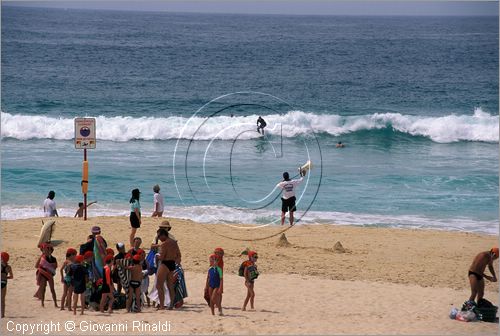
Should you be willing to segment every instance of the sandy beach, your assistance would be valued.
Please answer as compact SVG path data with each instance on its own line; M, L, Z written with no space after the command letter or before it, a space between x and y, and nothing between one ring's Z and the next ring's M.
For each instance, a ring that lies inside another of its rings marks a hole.
M182 253L189 296L182 309L166 312L157 312L151 307L138 314L127 314L121 309L110 315L87 311L83 317L53 308L50 295L46 294L46 308L31 296L36 289L33 265L39 252L36 246L42 218L2 222L2 250L10 253L15 279L10 281L8 287L6 318L1 321L2 334L21 334L22 324L42 328L52 321L51 334L68 334L66 322L75 321L75 329L71 334L90 334L107 327L118 328L110 334L376 334L494 335L498 333L498 324L481 322L467 323L450 320L447 315L453 306L459 308L469 295L467 269L474 255L496 244L499 237L457 232L372 228L331 225L310 225L293 227L285 232L290 246L279 246L281 227L247 228L243 226L205 225L184 220L171 219L173 233L178 240ZM87 220L68 218L57 218L53 240L56 245L54 254L61 264L67 247L78 247L85 239L93 225L101 225L103 237L111 244L128 239L129 226L127 217L98 217ZM223 302L225 317L211 316L202 295L208 264L207 257L217 245L225 248L225 292ZM238 255L247 248L258 250L260 257L258 264L261 274L256 283L256 311L241 312L245 292L242 278L237 276L237 268L244 258ZM138 234L146 244L152 240L160 220L146 217ZM487 282L485 297L498 304L498 285ZM333 247L338 241L346 249L343 253ZM61 284L57 283L56 288L59 299L61 295ZM43 334L45 329L35 330L35 334ZM170 330L158 331L162 326Z

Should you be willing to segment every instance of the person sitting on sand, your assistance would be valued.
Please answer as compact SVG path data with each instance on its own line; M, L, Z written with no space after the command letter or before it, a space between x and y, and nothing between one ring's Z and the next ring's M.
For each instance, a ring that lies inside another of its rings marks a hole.
M78 208L79 207L74 216L74 218L78 217L79 218L83 217L84 213L84 211L85 207L83 202L79 202L78 204ZM87 204L87 208L94 204L98 202L94 201Z
M56 208L56 204L54 200L55 196L55 192L51 190L52 191L49 191L48 195L43 204L44 212L45 217L59 217Z
M83 267L84 256L80 255L75 257L75 262L70 267L71 284L73 288L73 314L76 315L76 310L77 306L78 298L80 298L81 310L81 315L85 314L84 313L85 305L85 297L86 285L88 281L88 273L84 266Z
M66 254L66 259L60 269L61 281L63 285L63 294L61 300L61 310L65 310L67 306L70 311L72 308L71 302L73 293L73 288L71 284L71 277L69 273L71 265L75 262L75 260L77 253L76 249L72 248L68 248Z
M113 293L114 289L113 283L111 277L111 271L113 259L113 255L107 255L104 260L105 264L103 271L103 281L101 293L102 293L100 305L100 312L104 314L104 309L108 299L109 299L108 308L108 313L112 313L112 307L114 299Z
M164 209L164 202L163 197L160 192L160 187L157 183L157 185L153 186L154 195L153 200L153 209L152 217L162 217Z
M54 284L54 275L56 274L57 264L57 260L52 254L54 250L51 244L45 242L42 246L43 253L35 265L35 267L37 270L37 283L39 287L39 291L37 292L41 301L41 306L44 307L46 285L49 283L50 290L51 292L55 307L58 308L56 294Z
M248 260L244 264L244 270L243 274L245 279L245 285L247 288L247 293L242 310L246 312L246 306L250 300L251 309L254 310L254 297L255 299L254 283L257 278L259 274L257 267L256 262L258 258L257 252L253 251L248 251Z
M141 310L141 303L140 299L141 295L141 285L143 276L141 262L141 256L137 253L133 258L133 265L128 267L131 272L131 276L129 285L129 289L127 302L126 306L127 312L131 312L131 306L133 297L135 296L135 302L137 311L140 312Z
M170 302L169 310L173 309L175 300L174 283L174 272L176 268L176 264L181 264L181 254L177 242L169 237L167 230L163 229L159 229L157 232L158 237L161 242L159 249L160 249L160 257L161 263L158 269L157 282L157 288L160 304L158 309L160 310L164 309L164 284L166 280L169 292Z
M7 291L7 285L8 279L13 279L13 274L11 266L8 263L10 257L8 253L6 252L1 252L1 318L5 318L5 299Z
M283 193L281 198L282 202L281 225L284 225L285 220L286 212L289 212L290 220L290 226L293 226L294 220L294 212L296 211L296 207L295 203L296 199L295 194L295 187L303 181L303 177L307 173L304 171L300 171L301 178L296 180L290 180L288 171L283 173L283 181L278 183L277 187L283 190Z
M471 295L469 300L478 303L483 298L484 294L485 283L484 278L492 282L497 282L497 279L493 265L493 261L499 258L499 247L495 247L488 251L482 252L477 255L474 259L469 269L468 276L470 284L471 290ZM484 272L487 265L492 276L487 276ZM477 296L477 302L475 300Z
M219 315L223 315L222 311L221 302L221 288L223 281L223 274L222 270L218 265L219 258L216 254L212 254L209 258L210 266L207 276L205 289L208 289L208 293L210 298L209 303L212 315L215 315L215 307L216 305L219 311Z

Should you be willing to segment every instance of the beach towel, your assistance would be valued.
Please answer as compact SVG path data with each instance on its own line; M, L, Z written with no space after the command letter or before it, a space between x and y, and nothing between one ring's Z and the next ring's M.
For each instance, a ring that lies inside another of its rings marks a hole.
M103 238L99 235L97 235L94 240L93 256L94 264L94 272L96 279L103 278L104 259L106 255L106 243L105 243Z
M182 268L179 264L176 264L176 268L174 272L174 293L175 291L174 306L176 308L181 308L184 302L183 299L187 297L188 297L188 295L185 281L184 272Z
M153 286L149 294L149 296L150 300L155 302L158 304L160 302L157 289L156 287L157 285L157 277L155 274L155 278ZM164 291L165 295L164 300L164 307L168 307L170 304L170 298L168 288L165 281L164 286Z
M37 284L40 285L40 276L44 276L47 280L52 280L56 272L55 264L50 263L46 260L45 256L42 256L40 260L39 265L37 271L37 275L36 280L37 278Z

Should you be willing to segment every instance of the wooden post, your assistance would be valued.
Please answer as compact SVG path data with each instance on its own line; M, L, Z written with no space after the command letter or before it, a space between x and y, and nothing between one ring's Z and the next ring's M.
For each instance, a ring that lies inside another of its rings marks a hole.
M84 193L84 219L86 222L87 218L87 193ZM87 161L87 150L88 149L84 148L84 161Z

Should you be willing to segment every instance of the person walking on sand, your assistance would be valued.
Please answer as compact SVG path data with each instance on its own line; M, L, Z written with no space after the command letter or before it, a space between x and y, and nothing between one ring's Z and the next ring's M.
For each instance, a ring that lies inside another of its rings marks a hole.
M48 195L43 204L44 212L45 217L59 217L56 208L56 204L54 200L55 196L55 192L51 190L52 191L49 191Z
M46 287L48 282L52 296L55 308L58 308L57 302L57 298L54 285L54 275L56 275L57 264L57 260L52 254L54 250L52 245L48 243L44 243L42 246L43 253L34 266L37 270L37 285L39 286L38 297L41 301L41 306L44 307L45 295Z
M139 197L140 199L140 193L139 189L133 189L131 193L132 193L132 196L129 202L131 207L130 214L131 233L130 234L130 245L133 246L134 239L137 229L140 228L141 224L141 211Z
M471 295L468 301L475 301L478 305L480 300L481 301L484 295L485 282L484 278L492 282L497 282L497 277L493 265L493 261L499 258L499 247L494 247L489 251L481 252L474 258L472 263L469 269L468 276L470 284L471 290ZM487 265L492 276L487 276L484 272ZM477 296L477 302L475 300Z
M169 237L167 230L163 229L159 229L157 232L158 237L161 242L159 249L160 249L160 258L161 263L159 266L157 273L158 275L156 284L159 298L159 305L158 309L160 310L164 309L164 301L165 297L164 292L164 284L166 280L169 293L170 301L169 310L173 309L175 300L174 283L173 278L176 265L181 263L181 253L177 242Z
M306 173L305 171L300 171L301 178L296 180L290 180L288 171L283 173L283 181L278 183L277 187L283 190L283 193L281 198L282 202L281 225L284 225L286 213L289 212L290 222L290 226L293 226L294 222L294 213L296 210L296 206L295 187L302 182L304 177Z
M154 193L153 202L153 209L152 217L162 217L164 209L164 202L163 197L160 192L160 187L157 183L153 188Z
M248 251L248 260L244 262L242 266L244 267L243 275L245 279L245 285L247 288L247 293L242 310L246 312L246 306L250 300L250 304L252 311L254 308L254 297L255 299L254 283L257 278L259 274L256 263L258 258L257 252L253 251Z

